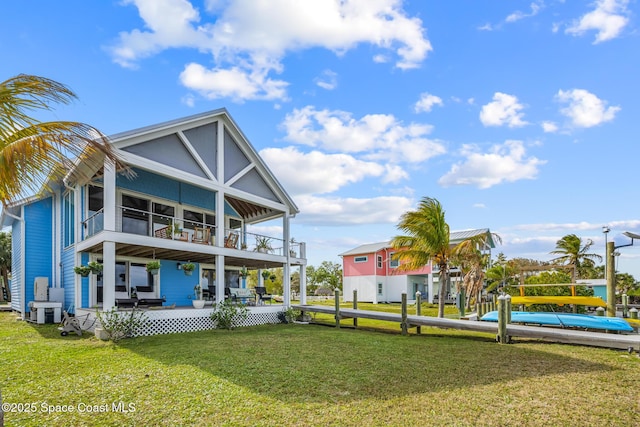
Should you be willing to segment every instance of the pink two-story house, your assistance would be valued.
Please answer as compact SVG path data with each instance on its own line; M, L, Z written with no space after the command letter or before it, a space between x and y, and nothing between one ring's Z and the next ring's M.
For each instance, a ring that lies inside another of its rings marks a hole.
M358 301L377 303L382 302L401 302L402 293L406 292L409 300L414 300L416 292L420 291L423 300L432 302L439 289L437 266L432 266L431 262L417 270L403 271L399 269L399 261L391 257L397 250L391 247L390 242L382 242L362 245L340 254L343 260L343 301L353 301L353 291L357 289L357 297ZM452 232L450 236L450 243L454 245L472 237L487 234L487 247L480 250L489 250L495 246L489 229L478 229ZM453 270L452 281L456 280L455 274L457 270Z

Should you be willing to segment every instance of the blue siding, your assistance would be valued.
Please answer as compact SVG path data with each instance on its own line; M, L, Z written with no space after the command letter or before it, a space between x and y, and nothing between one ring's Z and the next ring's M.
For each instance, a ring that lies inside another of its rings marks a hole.
M161 260L160 280L161 296L166 298L165 305L170 305L175 303L178 306L192 306L191 302L194 297L194 286L199 283L199 265L197 264L192 276L186 276L182 270L177 270L177 261Z
M215 211L215 192L184 183L181 186L181 193L182 203L205 209L212 211Z
M117 186L121 188L130 190L160 198L201 208L213 211L215 210L215 192L211 191L189 184L173 180L169 178L139 169L134 169L137 175L134 179L130 180L124 177L117 176Z
M24 207L25 231L25 298L27 302L33 300L34 282L35 277L48 277L50 286L53 284L51 275L52 271L52 258L53 202L51 197L35 202Z
M62 264L61 277L61 285L64 289L64 305L65 309L71 308L75 301L75 274L73 270L75 266L75 252L72 246L62 252L61 260Z
M23 272L21 269L21 262L22 258L21 245L23 239L21 225L21 221L14 221L12 227L12 267L11 292L11 309L23 313L24 311L24 304L21 299L21 294L20 290L23 276Z
M134 179L129 179L118 175L115 182L118 187L175 201L179 201L179 183L169 178L138 169L134 169L137 175Z
M82 292L81 301L81 306L84 308L90 308L89 297L90 276L81 278L81 294ZM81 253L81 263L84 265L88 264L89 260L89 255L86 253Z

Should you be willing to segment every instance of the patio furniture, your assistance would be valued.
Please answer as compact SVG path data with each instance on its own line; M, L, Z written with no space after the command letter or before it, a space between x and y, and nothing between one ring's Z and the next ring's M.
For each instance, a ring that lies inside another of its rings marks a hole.
M256 294L253 289L243 288L232 288L231 291L237 301L239 299L242 304L255 305ZM250 303L253 302L253 304Z
M210 240L210 230L207 228L201 228L197 227L195 228L194 229L194 234L192 239L192 243L207 244L209 244Z
M258 296L258 303L263 305L265 301L269 301L270 305L273 299L272 295L268 294L266 290L266 287L257 287L256 286L255 291Z
M237 249L238 235L237 233L231 232L230 232L228 236L225 238L225 242L224 247L226 248L230 248Z
M138 299L136 298L117 298L116 297L115 302L116 307L121 308L134 308L136 307L138 303Z
M225 299L230 299L233 303L237 302L237 300L236 296L232 293L230 288L229 287L225 287Z

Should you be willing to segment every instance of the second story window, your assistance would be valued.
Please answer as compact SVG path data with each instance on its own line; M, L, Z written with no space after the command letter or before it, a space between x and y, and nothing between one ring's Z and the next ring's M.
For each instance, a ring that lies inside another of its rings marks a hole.
M383 261L382 256L378 255L377 258L377 268L381 269L383 264Z
M394 257L394 253L390 253L389 262L389 267L392 268L397 268L399 265L399 260L395 258Z
M368 257L366 256L357 256L355 257L354 258L354 263L364 263L368 261Z
M63 235L64 247L71 246L75 241L74 237L75 229L74 221L75 219L75 214L74 193L68 190L63 196L63 229L64 237Z
M122 216L122 231L126 233L130 233L142 235L149 235L149 202L148 200L128 195L122 195L122 202L123 209Z

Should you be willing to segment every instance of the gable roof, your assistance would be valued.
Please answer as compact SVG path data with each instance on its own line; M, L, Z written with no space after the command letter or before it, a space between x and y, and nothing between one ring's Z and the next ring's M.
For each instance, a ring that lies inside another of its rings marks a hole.
M390 247L389 242L381 242L375 243L365 244L340 254L338 256L344 256L365 254L374 253L386 248Z
M278 216L278 211L287 210L290 215L298 214L299 209L234 121L225 108L222 108L112 135L109 139L111 143L121 154L125 162L131 166L185 181L197 186L215 190L224 186L227 202L250 223Z
M484 228L480 229L474 229L450 232L450 243L455 244L459 243L467 239L484 234L488 235L488 244L490 248L495 248L495 243L489 228ZM389 240L386 242L373 243L361 245L355 248L339 254L339 256L346 256L368 254L377 252L383 249L387 249L392 247Z

